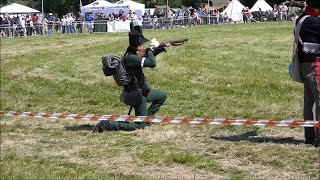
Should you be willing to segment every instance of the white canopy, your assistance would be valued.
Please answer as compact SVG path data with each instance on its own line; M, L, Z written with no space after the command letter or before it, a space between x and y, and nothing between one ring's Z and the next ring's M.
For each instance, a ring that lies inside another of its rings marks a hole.
M264 0L257 0L257 1L254 5L250 10L252 12L256 11L260 11L259 8L261 8L261 11L266 12L264 11L273 10L273 8Z
M122 11L127 14L129 13L129 6L127 6L117 5L104 0L98 0L85 6L80 7L81 13L84 17L86 14L87 13L92 13L93 15L97 13L102 12L106 15L110 15L108 14L113 13L117 14L121 11Z
M242 11L244 7L245 8L238 0L232 0L226 8L222 13L224 14L226 13L228 17L232 19L235 22L243 21Z
M143 15L145 11L145 4L138 3L131 0L121 0L117 2L116 1L115 5L125 6L129 6L130 10L136 13L137 16L139 17Z
M33 13L39 13L41 12L37 10L20 4L16 3L12 3L12 4L5 6L0 9L0 14L16 14Z
M98 0L96 1L91 3L85 6L82 6L81 9L103 9L105 7L114 6L112 5L114 4L107 1L103 0Z

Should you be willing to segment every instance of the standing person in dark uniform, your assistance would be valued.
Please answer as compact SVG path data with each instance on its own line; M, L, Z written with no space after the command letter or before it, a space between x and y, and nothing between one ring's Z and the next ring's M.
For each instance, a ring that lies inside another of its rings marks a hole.
M246 13L246 9L244 7L242 10L243 22L245 23L249 22L248 21Z
M134 106L136 116L152 116L156 114L156 113L166 100L167 96L165 92L158 90L152 89L148 86L146 78L143 72L144 67L152 68L156 67L156 61L155 56L166 50L163 48L149 47L145 49L144 47L143 44L150 41L144 37L141 31L141 27L137 26L133 27L133 29L131 25L131 30L129 33L129 46L124 56L123 60L126 70L130 77L135 77L137 81L137 85L139 89L142 89L142 102L140 105ZM106 130L119 130L130 131L138 129L142 129L148 125L147 123L143 122L127 122L105 121L100 121L96 126L94 132L102 132ZM138 51L144 50L144 48L146 52L144 57L140 57L138 54ZM130 87L125 86L123 91L130 91ZM151 106L147 109L147 103L151 101Z
M76 19L76 25L77 23L76 27L77 26L78 33L82 33L83 29L83 23L85 19L84 18L83 16L79 11L78 16L77 14L75 21Z
M259 21L262 22L263 20L263 13L260 7L258 13Z
M302 17L307 16L303 22L299 33L301 40L298 44L298 54L300 65L300 71L304 85L304 108L303 110L304 120L314 120L313 111L313 107L315 103L315 120L320 121L320 54L319 50L320 42L320 0L306 0L307 6L302 15L296 21L297 24ZM305 127L305 144L314 144L316 140L315 132L315 128L311 127Z
M33 27L31 25L32 20L30 16L28 14L26 17L26 24L25 24L27 32L26 30L26 32L27 36L31 36L32 35L32 31Z

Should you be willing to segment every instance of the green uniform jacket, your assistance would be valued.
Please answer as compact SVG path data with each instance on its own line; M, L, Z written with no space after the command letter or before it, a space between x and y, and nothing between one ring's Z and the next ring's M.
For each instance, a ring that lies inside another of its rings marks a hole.
M128 50L125 56L123 61L125 65L125 67L129 75L130 76L134 76L137 78L138 86L141 90L146 84L147 86L147 82L142 69L144 68L142 67L148 67L152 68L156 67L156 62L155 57L152 51L151 50L147 52L146 57L141 57L134 51L132 51Z
M156 67L156 62L155 57L152 51L148 51L146 55L146 57L141 57L135 52L137 51L133 51L128 48L128 49L123 60L127 72L128 72L129 76L134 76L137 78L138 88L143 89L144 86L147 85L146 79L143 72L143 67L148 67L152 68ZM118 122L110 121L110 129L108 130L119 130L130 131L138 129L142 129L146 127L148 125L144 122L135 122L137 123L131 122ZM144 106L146 106L146 99L143 105ZM127 87L124 87L125 91Z

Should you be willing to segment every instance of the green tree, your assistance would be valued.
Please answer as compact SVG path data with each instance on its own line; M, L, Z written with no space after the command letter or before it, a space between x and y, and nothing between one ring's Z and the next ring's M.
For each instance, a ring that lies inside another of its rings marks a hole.
M10 3L8 1L10 0L0 0L0 4L2 8L2 6Z
M245 6L251 7L255 4L256 0L240 0L241 3Z
M195 0L183 0L182 4L187 7L193 6L194 8L195 4L196 3L198 2L198 0L194 1Z

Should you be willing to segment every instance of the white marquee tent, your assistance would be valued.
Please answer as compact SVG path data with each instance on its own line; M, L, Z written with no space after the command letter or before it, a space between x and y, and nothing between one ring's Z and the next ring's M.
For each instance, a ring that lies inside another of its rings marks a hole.
M228 17L232 19L235 22L239 22L243 21L242 12L243 8L246 8L237 0L232 0L228 5L224 11L221 13L225 14L226 13Z
M98 0L96 1L91 3L85 6L80 7L82 8L89 9L102 9L104 7L113 6L113 3L107 2L109 1L102 0Z
M84 17L87 13L92 13L93 15L97 13L102 12L106 15L108 15L111 13L119 13L119 11L123 11L124 13L128 13L129 11L129 6L127 6L117 5L104 0L98 0L85 6L80 7L81 13Z
M251 12L258 11L259 11L259 8L261 8L261 11L266 12L264 11L273 10L273 8L264 0L257 0L257 1L254 5L250 10Z
M35 13L39 13L41 12L37 10L20 4L16 3L12 3L12 4L5 6L0 9L0 14L18 14Z
M121 0L117 2L116 1L115 5L128 6L129 6L129 9L134 12L135 12L138 17L142 16L145 12L145 4L138 3L131 0Z

